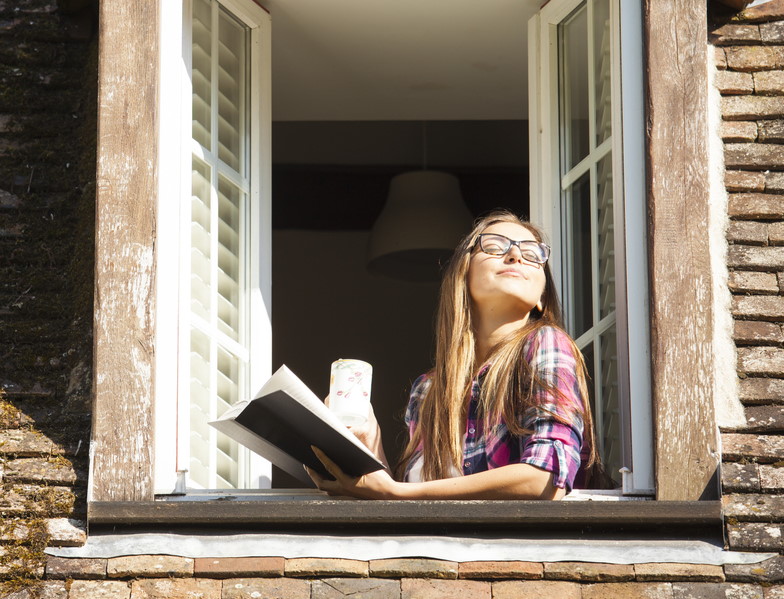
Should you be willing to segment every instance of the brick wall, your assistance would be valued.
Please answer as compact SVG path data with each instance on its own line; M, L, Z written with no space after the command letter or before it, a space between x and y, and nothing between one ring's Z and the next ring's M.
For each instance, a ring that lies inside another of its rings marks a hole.
M246 597L327 598L340 597L427 598L450 597L517 598L726 597L764 599L784 598L784 556L749 566L495 562L453 562L419 559L361 561L267 557L212 559L141 555L108 559L44 558L43 546L82 544L89 412L95 123L95 4L89 0L0 0L0 386L6 391L0 409L0 596L24 599L36 597L136 599L151 597L222 599ZM744 429L723 431L723 484L729 548L738 550L783 552L784 537L784 201L784 0L775 0L737 15L712 4L708 38L715 50L716 84L721 93L730 218L728 255L741 394L749 423Z

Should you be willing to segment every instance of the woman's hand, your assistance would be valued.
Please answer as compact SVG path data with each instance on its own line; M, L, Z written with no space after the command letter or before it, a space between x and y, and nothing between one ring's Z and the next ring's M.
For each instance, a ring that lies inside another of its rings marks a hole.
M348 428L384 465L389 470L389 465L384 451L380 427L376 419L372 405L373 404L369 404L367 421L363 425L348 426ZM325 399L325 404L329 407L329 395Z
M319 489L326 492L331 496L350 496L365 499L394 499L399 498L399 487L401 483L397 483L385 470L380 470L357 477L353 477L345 473L319 449L312 446L311 449L335 480L328 480L310 468L305 467L308 474Z

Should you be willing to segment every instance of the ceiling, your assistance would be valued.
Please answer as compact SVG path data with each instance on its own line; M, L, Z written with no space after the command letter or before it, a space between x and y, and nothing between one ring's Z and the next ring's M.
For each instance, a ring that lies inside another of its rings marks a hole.
M518 120L527 119L527 23L543 0L285 0L259 0L272 15L273 121Z

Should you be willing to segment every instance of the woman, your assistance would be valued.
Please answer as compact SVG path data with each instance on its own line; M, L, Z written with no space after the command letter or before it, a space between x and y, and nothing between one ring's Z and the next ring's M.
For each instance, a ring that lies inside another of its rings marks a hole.
M583 360L572 339L562 330L558 298L547 263L549 248L536 228L506 211L495 212L477 221L473 231L459 244L444 274L438 314L435 368L415 381L406 415L410 439L401 459L402 481L394 480L387 471L378 471L356 478L344 474L321 450L313 449L335 480L329 480L307 470L318 487L332 495L346 495L371 499L560 499L574 486L578 473L594 463L592 427ZM367 426L351 430L386 464L376 420L372 418Z

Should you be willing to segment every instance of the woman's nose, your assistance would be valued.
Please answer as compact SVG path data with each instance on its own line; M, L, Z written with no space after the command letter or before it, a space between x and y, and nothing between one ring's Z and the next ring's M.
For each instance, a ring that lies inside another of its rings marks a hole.
M509 261L511 263L516 262L520 262L523 260L521 250L517 245L512 245L508 251L505 256L505 261Z

